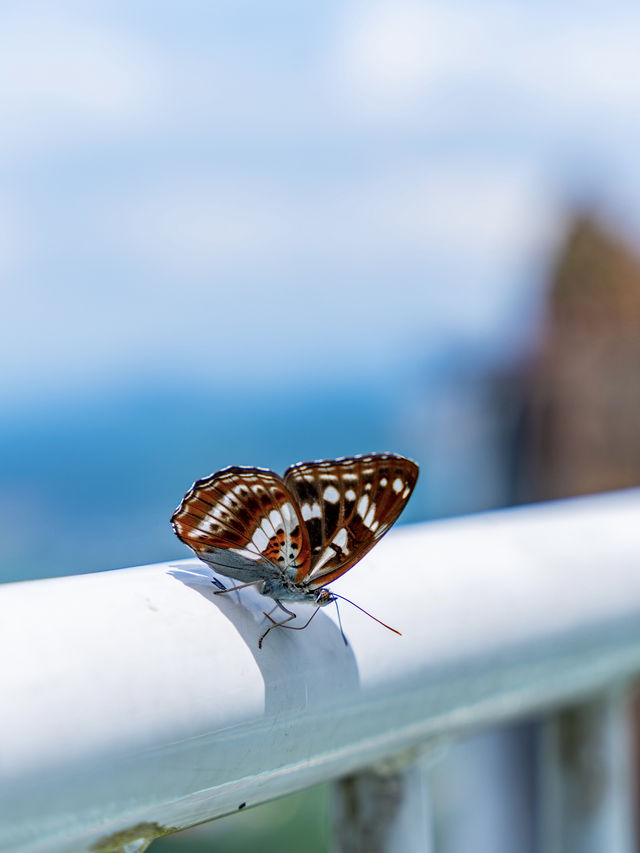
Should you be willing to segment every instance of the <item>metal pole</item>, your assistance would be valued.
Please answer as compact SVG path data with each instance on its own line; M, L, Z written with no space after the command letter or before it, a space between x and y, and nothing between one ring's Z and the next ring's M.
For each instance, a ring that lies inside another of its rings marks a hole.
M427 786L427 760L423 757L408 763L394 762L364 771L337 781L333 784L332 803L334 853L425 853L431 853L433 846L431 811Z
M549 718L542 730L540 771L541 849L546 853L632 853L636 850L633 811L632 733L629 695L626 691L618 690L600 698L559 712Z
M535 773L535 750L537 725L527 722L488 730L463 737L444 749L440 760L433 763L430 773L430 782L437 853L532 853L536 850Z

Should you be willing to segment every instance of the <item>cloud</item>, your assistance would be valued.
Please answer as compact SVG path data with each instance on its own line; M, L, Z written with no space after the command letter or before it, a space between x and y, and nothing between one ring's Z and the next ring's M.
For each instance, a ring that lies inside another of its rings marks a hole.
M548 213L538 172L522 162L509 163L476 156L456 155L408 163L396 163L377 174L345 180L344 176L299 187L229 176L170 183L122 199L111 211L101 231L110 234L120 250L131 252L146 264L190 275L239 274L249 272L274 273L300 263L362 269L380 262L429 264L429 260L463 256L475 262L501 262L526 252L540 239Z
M159 264L165 269L189 275L210 272L214 269L244 271L279 263L295 242L295 208L280 188L255 181L250 183L243 179L235 181L200 178L195 183L174 181L144 190L112 207L110 219L104 226L120 248L128 249L152 266Z
M3 295L4 314L16 318L0 342L0 353L11 360L15 394L41 394L50 386L107 382L107 377L132 376L147 366L213 382L299 374L306 362L296 355L330 338L334 343L323 348L323 368L369 375L447 333L489 335L506 322L510 293L523 285L518 273L524 256L538 247L550 220L537 174L521 165L451 155L439 159L395 164L383 173L346 180L341 176L298 187L228 174L153 186L121 199L106 212L95 210L81 236L89 245L99 232L104 256L101 272L98 258L59 265L45 253Z
M640 17L621 4L609 4L605 15L598 4L554 6L552 14L531 4L505 4L499 0L483 4L481 10L469 4L438 4L404 0L376 0L364 3L358 1L349 5L337 33L334 63L343 85L350 115L371 120L404 122L425 128L441 125L474 126L477 133L483 123L499 128L515 121L533 127L545 124L559 130L573 127L577 121L610 119L626 123L637 115L640 96Z
M85 134L129 134L144 126L157 108L160 92L159 68L149 48L129 35L106 26L45 14L26 13L4 16L0 30L0 113L2 120L0 151L16 153L36 149L50 150L57 139L66 141Z
M469 3L437 4L407 0L370 0L300 12L294 30L273 21L269 36L234 22L225 29L205 11L188 19L174 36L161 12L149 37L136 31L142 17L116 12L113 25L86 19L82 4L69 4L79 17L0 14L0 154L49 156L68 146L56 166L16 170L16 186L23 185L30 243L25 253L21 218L0 204L0 267L28 257L7 297L17 319L0 346L17 365L15 381L28 389L38 373L68 378L78 373L132 372L137 364L189 359L193 369L225 373L296 369L311 340L340 340L323 351L323 365L373 369L411 342L466 329L496 329L504 320L526 259L544 246L555 223L553 178L574 166L573 146L608 146L610 162L623 163L618 184L630 184L636 148L630 134L611 131L633 124L638 98L638 14L622 19L619 3L599 19L592 3L564 11L490 1L479 11Z
M464 42L468 34L461 31L460 20L442 8L410 0L397 0L397 2L352 3L343 21L337 38L335 59L339 74L351 89L351 93L364 109L387 112L397 112L405 109L414 101L421 98L458 68L459 52L464 56Z
M524 42L518 58L513 50L509 55L509 65L515 68L515 74L510 77L511 85L520 85L543 103L563 108L572 116L579 112L615 114L630 109L637 115L640 98L640 22L637 17L616 20L615 15L611 21L580 19L571 27L539 32L531 41Z
M0 197L0 274L4 280L0 288L0 295L6 286L8 278L24 258L27 244L27 232L24 214L15 200L8 197Z

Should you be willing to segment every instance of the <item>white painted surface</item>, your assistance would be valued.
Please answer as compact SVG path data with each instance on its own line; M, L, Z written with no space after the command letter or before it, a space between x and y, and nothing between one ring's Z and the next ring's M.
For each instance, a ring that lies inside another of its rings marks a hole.
M401 639L344 603L341 612L350 647L343 646L333 609L325 608L304 632L272 631L260 652L256 644L263 627L262 608L270 604L253 590L215 597L205 569L194 560L98 574L8 585L0 589L0 639L2 678L0 774L0 848L21 851L71 851L141 822L183 827L361 768L434 736L525 715L593 693L640 672L640 492L629 492L397 529L333 587L404 633Z

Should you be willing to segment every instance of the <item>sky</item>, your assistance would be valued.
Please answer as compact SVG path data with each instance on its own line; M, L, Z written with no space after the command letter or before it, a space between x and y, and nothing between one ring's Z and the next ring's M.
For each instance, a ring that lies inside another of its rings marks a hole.
M628 2L487 3L378 0L302 4L288 0L269 2L28 2L5 2L0 10L0 347L4 408L18 407L59 394L79 394L153 375L196 387L268 387L283 382L386 381L451 346L496 353L517 349L526 337L547 261L571 204L592 202L636 239L640 206L640 10Z

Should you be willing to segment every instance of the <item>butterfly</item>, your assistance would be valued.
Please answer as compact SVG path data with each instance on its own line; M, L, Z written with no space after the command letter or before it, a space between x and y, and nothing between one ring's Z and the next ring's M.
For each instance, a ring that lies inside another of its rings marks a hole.
M171 520L174 532L203 561L218 573L242 583L228 589L216 578L212 582L219 587L217 594L260 583L260 593L272 598L276 604L271 613L263 613L271 623L259 639L259 649L266 635L276 626L296 630L305 628L321 607L343 598L325 587L354 566L394 524L408 501L417 481L419 470L417 464L402 456L389 453L374 453L330 460L302 462L289 467L283 477L268 469L234 466L228 467L195 482L173 514ZM303 626L289 626L296 615L284 602L313 602L317 609ZM270 615L278 608L287 616L279 622Z

